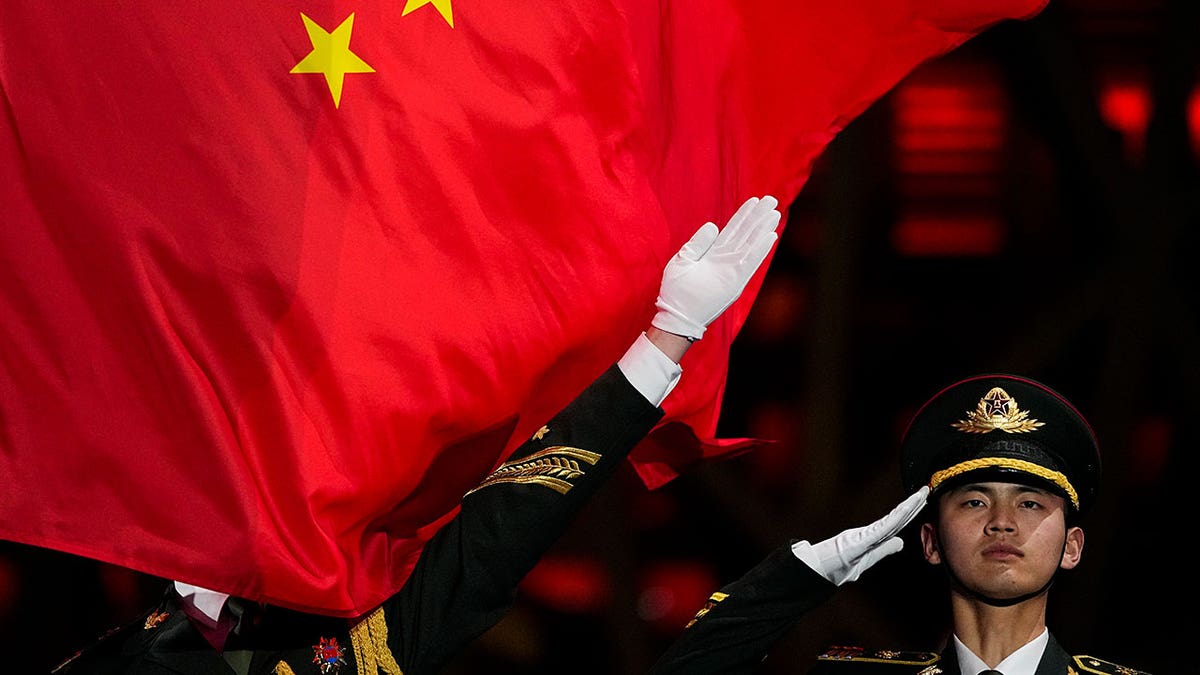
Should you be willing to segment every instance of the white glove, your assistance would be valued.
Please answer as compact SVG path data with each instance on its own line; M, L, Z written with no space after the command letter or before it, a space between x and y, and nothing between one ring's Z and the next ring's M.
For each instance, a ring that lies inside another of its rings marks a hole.
M736 300L777 239L775 230L781 217L775 197L750 198L743 204L720 232L712 222L703 225L666 265L656 304L658 311L650 323L661 330L695 340L701 338L707 326Z
M925 505L930 489L924 485L881 519L867 526L847 530L814 546L803 540L792 545L793 553L815 571L836 585L857 580L863 572L885 557L903 549L903 540L896 535L913 520Z

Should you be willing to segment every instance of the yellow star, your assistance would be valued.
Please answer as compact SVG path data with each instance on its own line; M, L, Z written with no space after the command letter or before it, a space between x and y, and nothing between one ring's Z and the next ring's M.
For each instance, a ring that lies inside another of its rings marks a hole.
M405 6L402 12L402 17L426 4L432 4L438 11L453 29L453 21L451 7L451 0L406 0Z
M354 16L352 12L333 32L327 32L303 13L301 15L313 47L312 51L293 67L290 73L323 73L336 107L339 107L345 73L374 73L374 69L349 49Z

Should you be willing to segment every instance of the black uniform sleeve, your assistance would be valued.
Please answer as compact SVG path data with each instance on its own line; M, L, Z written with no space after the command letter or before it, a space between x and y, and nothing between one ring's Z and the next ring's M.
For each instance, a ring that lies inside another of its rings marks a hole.
M789 544L776 550L740 579L726 586L712 596L672 646L663 654L650 671L654 675L685 673L689 675L751 673L762 662L772 645L784 635L802 615L831 596L837 587L816 573L792 553Z
M551 545L559 538L588 500L663 416L663 412L644 398L614 365L610 368L463 499L461 511L426 544L406 585L383 605L388 631L388 646L405 675L435 673L477 636L496 623L514 602L517 585Z

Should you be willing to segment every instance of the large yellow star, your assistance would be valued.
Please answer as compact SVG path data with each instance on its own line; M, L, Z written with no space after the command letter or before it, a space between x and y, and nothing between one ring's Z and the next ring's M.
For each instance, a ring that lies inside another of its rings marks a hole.
M327 32L303 13L301 15L313 47L312 51L293 67L290 73L323 73L336 107L340 106L344 77L345 73L374 73L374 69L349 49L354 17L352 12L333 32Z
M406 0L405 6L402 12L403 16L427 4L432 4L438 11L453 29L453 21L451 7L451 0Z

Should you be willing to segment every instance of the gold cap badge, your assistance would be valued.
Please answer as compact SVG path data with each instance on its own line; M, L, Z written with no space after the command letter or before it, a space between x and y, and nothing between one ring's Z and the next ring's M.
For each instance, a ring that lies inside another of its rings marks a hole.
M1035 431L1045 424L1035 419L1029 419L1029 411L1020 410L1015 399L1010 396L1003 388L993 387L978 402L976 409L967 413L967 418L950 425L961 431L969 433L988 433L997 429L1009 433L1025 433Z

